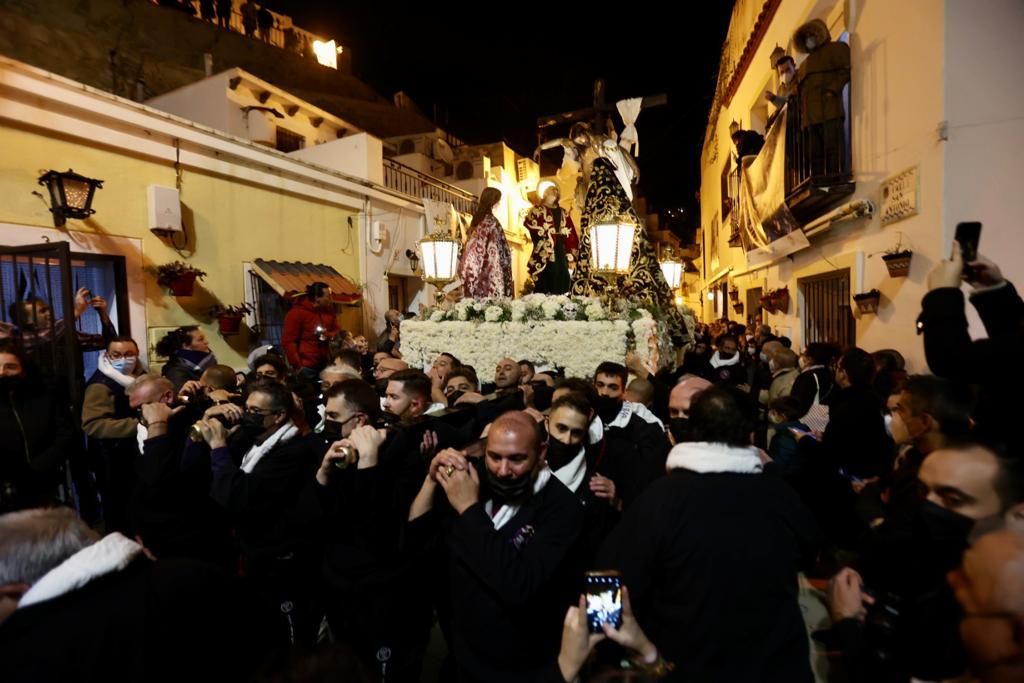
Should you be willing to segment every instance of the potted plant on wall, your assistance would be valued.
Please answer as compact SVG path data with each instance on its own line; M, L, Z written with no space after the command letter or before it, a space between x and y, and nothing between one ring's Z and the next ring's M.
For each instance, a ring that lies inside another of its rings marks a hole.
M912 257L912 250L902 248L902 236L894 248L888 250L883 254L882 259L885 263L889 273L890 277L906 277L909 273Z
M760 299L760 303L762 308L766 311L770 313L775 313L776 311L775 305L770 293L763 295Z
M854 295L853 298L859 310L863 314L872 314L877 312L880 301L880 292L876 288L872 290Z
M739 297L739 289L730 289L728 293L730 301L734 303L738 301Z
M744 303L738 302L733 304L733 308L734 312L738 315L742 315L744 311Z
M176 261L157 266L157 284L168 288L175 297L193 295L196 279L205 277L206 273L202 270L180 261Z
M769 295L775 309L779 312L784 312L788 310L789 300L789 296L788 287L783 287L772 291Z
M231 305L227 306L216 305L210 308L210 315L217 319L220 333L224 336L238 335L243 317L254 310L253 306L247 303L236 306Z

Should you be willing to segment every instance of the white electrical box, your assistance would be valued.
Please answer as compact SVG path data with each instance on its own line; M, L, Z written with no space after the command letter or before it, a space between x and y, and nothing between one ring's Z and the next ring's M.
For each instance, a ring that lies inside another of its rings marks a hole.
M178 190L174 188L156 185L149 185L148 190L148 212L149 230L159 234L169 234L183 231L181 213L180 195Z

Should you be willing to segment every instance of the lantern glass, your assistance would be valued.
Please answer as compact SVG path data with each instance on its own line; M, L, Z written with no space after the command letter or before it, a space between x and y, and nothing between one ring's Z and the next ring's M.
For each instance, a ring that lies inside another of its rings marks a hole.
M592 268L598 275L619 275L627 273L630 269L632 248L636 230L636 226L630 223L600 223L590 228L591 251Z
M424 269L424 279L433 282L449 282L455 279L457 274L459 250L459 244L454 238L442 238L438 239L424 239L420 244L423 256L422 260Z
M63 183L64 193L66 201L66 207L71 210L80 211L88 210L88 202L91 191L91 184L85 181L72 178L64 178Z
M670 260L660 262L660 266L667 283L670 289L676 289L679 285L682 276L683 266L678 260Z

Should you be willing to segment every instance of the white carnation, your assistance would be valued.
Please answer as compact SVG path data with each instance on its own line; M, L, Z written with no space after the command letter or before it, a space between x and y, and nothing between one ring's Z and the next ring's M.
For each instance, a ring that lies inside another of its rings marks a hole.
M561 308L560 303L550 299L543 302L541 306L543 312L546 319L550 320L554 320Z
M527 308L526 304L520 301L513 301L511 304L511 320L517 322L522 321L525 317Z
M441 310L437 310L430 314L430 321L434 323L438 323L444 320L445 316L445 312Z
M492 305L486 308L485 313L485 320L488 322L496 322L500 320L504 312L501 307Z
M587 319L593 321L604 320L607 316L604 307L598 303L590 303L585 306L585 311Z

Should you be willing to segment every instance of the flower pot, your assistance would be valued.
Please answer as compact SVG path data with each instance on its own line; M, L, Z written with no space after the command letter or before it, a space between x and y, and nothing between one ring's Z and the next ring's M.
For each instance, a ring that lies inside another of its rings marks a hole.
M859 310L863 314L872 314L877 313L880 301L880 293L876 291L854 295L854 300Z
M729 289L729 297L732 302L737 302L739 298L739 291L735 289Z
M782 289L771 293L770 298L775 309L780 312L784 312L788 310L789 300L789 294L788 289Z
M167 286L172 294L177 297L186 296L192 296L194 291L195 283L197 277L197 273L183 273L170 279Z
M761 307L765 310L770 313L775 313L776 311L775 305L771 297L767 296L763 296L760 300Z
M882 259L885 263L891 277L906 277L909 273L912 257L912 252L907 251L899 253L883 255Z
M242 317L241 315L224 315L217 318L220 333L225 336L235 335L239 333Z
M743 314L744 310L744 304L742 303L737 303L733 304L733 309L736 314Z

